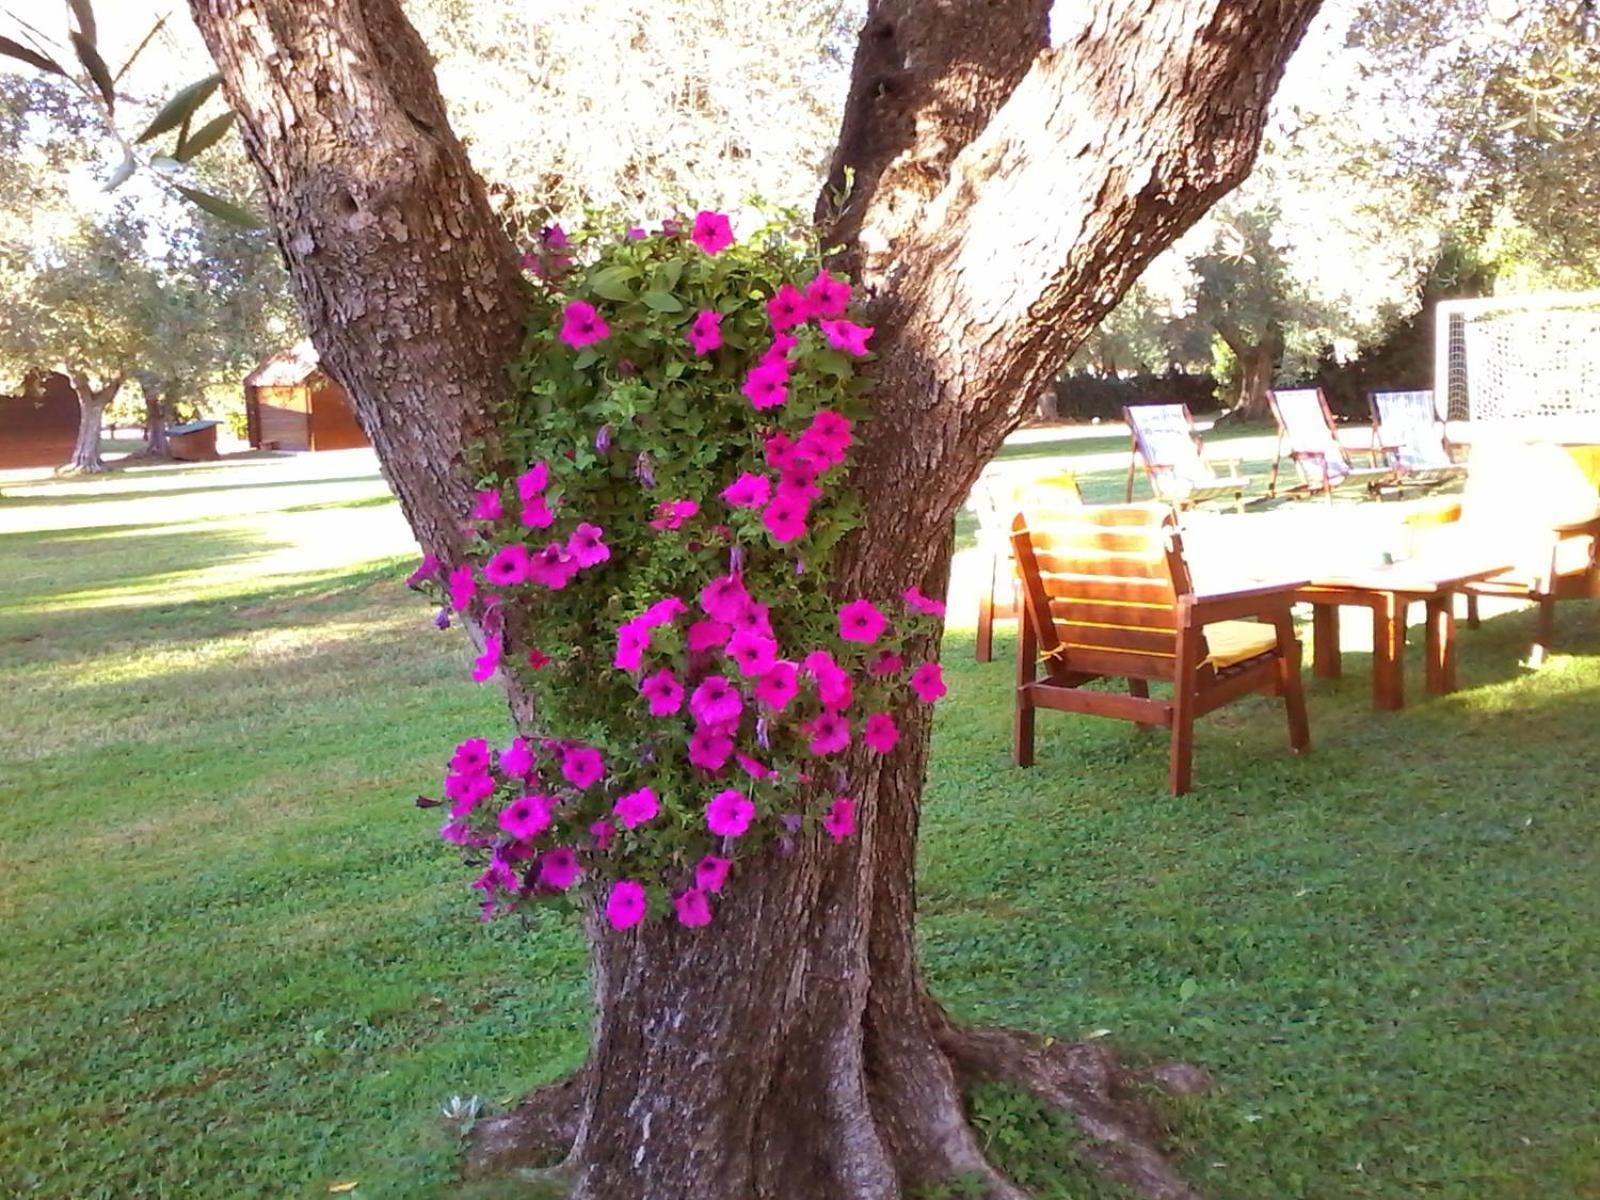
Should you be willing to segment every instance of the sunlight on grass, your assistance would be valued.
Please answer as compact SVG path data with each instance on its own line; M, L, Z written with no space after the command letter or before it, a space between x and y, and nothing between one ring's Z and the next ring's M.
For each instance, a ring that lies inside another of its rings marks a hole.
M438 814L415 809L452 744L469 733L509 736L502 702L466 677L469 649L402 586L410 543L369 464L352 453L122 475L0 500L0 904L7 930L0 1067L12 1088L0 1118L0 1195L67 1198L308 1196L359 1179L358 1197L451 1197L457 1149L436 1115L453 1092L503 1104L582 1058L588 1016L581 940L559 913L481 925L466 886L470 872L434 839ZM1137 1061L1186 1058L1217 1073L1215 1093L1170 1105L1187 1174L1211 1197L1500 1200L1600 1196L1600 1061L1589 1050L1600 991L1600 872L1593 825L1593 725L1600 698L1600 620L1591 605L1561 606L1562 653L1539 673L1519 668L1531 615L1497 614L1462 641L1462 691L1390 714L1372 712L1365 654L1350 653L1343 680L1307 679L1314 753L1288 755L1280 708L1260 697L1208 716L1197 729L1196 794L1167 797L1163 741L1116 722L1041 713L1036 769L1010 768L1011 626L1002 626L992 666L973 663L971 595L954 595L945 658L951 695L938 714L919 879L925 971L955 1016L1080 1037L1102 1030ZM987 1091L974 1100L981 1130L1041 1200L1108 1196L1060 1144L1064 1131L1018 1097ZM1080 461L1100 499L1121 494L1115 438L1036 443ZM961 589L977 578L970 552L955 572Z

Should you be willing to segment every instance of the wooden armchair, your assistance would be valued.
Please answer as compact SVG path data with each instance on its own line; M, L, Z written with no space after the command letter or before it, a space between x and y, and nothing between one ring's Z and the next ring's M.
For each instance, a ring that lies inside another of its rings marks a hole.
M1171 730L1169 784L1174 796L1191 790L1194 719L1253 691L1279 695L1285 700L1292 749L1308 750L1310 741L1300 677L1300 652L1290 613L1293 583L1211 595L1195 595L1171 509L1157 504L1088 507L1042 519L1029 510L1016 516L1012 538L1022 584L1025 614L1018 640L1014 755L1018 767L1033 765L1035 709L1047 708L1119 718ZM1102 678L1126 679L1128 695L1083 687ZM1172 684L1170 700L1150 696L1151 681Z

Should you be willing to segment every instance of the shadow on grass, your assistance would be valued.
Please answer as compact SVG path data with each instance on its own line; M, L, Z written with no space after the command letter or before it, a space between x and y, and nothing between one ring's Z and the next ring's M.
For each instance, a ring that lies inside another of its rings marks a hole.
M384 483L381 473L375 469L369 474L323 478L264 479L244 482L219 482L200 484L191 487L157 488L136 491L117 488L79 494L50 494L22 496L0 495L0 509L66 506L96 503L103 504L154 499L176 499L189 496L227 491L290 488L306 488L361 483ZM82 483L84 477L80 477L63 483Z

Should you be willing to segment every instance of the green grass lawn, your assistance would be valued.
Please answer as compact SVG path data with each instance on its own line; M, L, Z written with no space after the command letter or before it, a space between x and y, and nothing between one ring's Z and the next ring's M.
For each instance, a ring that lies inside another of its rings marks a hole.
M319 1196L350 1182L357 1198L450 1196L456 1148L437 1115L453 1092L500 1103L581 1059L587 1018L581 942L556 915L480 925L459 863L431 837L438 820L410 804L463 732L506 727L494 693L467 681L464 640L437 631L398 581L410 564L404 528L368 458L354 454L161 470L12 489L0 501L0 912L4 925L0 1196L68 1198ZM1138 1061L1184 1057L1216 1072L1216 1092L1174 1107L1186 1173L1216 1200L1365 1197L1494 1200L1600 1197L1600 861L1595 837L1600 621L1591 605L1566 605L1559 620L1566 653L1535 675L1515 666L1532 626L1526 612L1497 617L1464 638L1461 692L1386 715L1370 711L1365 656L1350 654L1343 681L1308 680L1315 753L1291 758L1280 712L1264 699L1234 705L1201 722L1194 795L1167 797L1163 742L1120 723L1042 713L1037 769L1009 768L1010 663L974 664L970 630L954 629L945 652L952 692L939 717L922 853L922 937L931 985L957 1015L1073 1037L1107 1036ZM978 1107L993 1148L1050 1200L1105 1193L1045 1146L1051 1121L992 1093Z

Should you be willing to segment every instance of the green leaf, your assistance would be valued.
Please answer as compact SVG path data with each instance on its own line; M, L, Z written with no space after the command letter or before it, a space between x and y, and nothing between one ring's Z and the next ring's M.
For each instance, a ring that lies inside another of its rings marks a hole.
M175 156L178 161L187 163L217 143L231 128L236 118L236 114L230 111L207 123L187 139Z
M220 84L220 76L214 74L184 88L169 99L136 141L142 143L178 127L204 103Z
M178 191L199 208L225 221L246 229L260 229L265 227L262 221L251 213L227 200L209 193L181 185L174 185Z
M0 53L27 63L41 70L64 76L68 74L62 67L53 60L9 38L0 37Z
M599 361L601 357L600 353L592 348L583 348L575 358L573 364L574 368L580 370L584 369Z
M1199 989L1199 984L1192 976L1184 980L1179 989L1180 1003L1186 1003L1196 995Z
M114 110L115 96L113 80L109 70L92 42L81 33L74 31L70 34L70 39L79 58L95 83L105 101L108 112Z
M644 303L653 310L663 312L680 312L684 310L684 304L668 292L653 290L644 293L641 298Z
M841 351L828 348L816 351L807 357L807 362L817 370L841 379L850 376L853 370L850 358Z
M137 166L137 160L130 154L125 154L124 158L108 180L103 190L107 192L115 191L132 176Z
M69 6L76 20L78 30L92 46L97 42L97 34L96 23L90 0L68 0Z
M637 274L632 268L624 266L614 266L602 270L596 273L591 281L591 287L595 294L605 299L620 302L635 300L635 290L628 284Z

